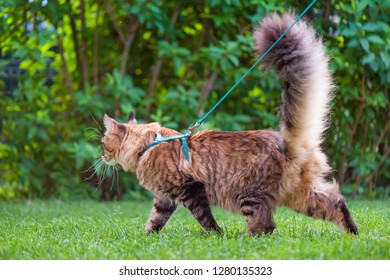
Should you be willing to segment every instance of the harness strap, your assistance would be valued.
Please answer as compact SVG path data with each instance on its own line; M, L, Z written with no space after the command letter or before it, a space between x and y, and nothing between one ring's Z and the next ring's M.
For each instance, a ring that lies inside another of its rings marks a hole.
M184 152L185 157L187 160L188 162L189 160L189 154L188 150L187 137L186 135L182 135L185 136L181 138L182 140L183 154Z
M161 143L173 140L181 139L183 150L184 155L187 161L189 161L189 156L187 138L189 136L185 135L181 135L168 137L163 138L161 134L162 133L156 133L156 139L149 145L148 145L144 151L145 152L151 148Z

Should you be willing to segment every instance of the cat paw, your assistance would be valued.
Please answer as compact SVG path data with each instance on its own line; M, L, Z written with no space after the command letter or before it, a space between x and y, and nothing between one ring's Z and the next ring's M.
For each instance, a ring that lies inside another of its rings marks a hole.
M145 229L145 233L149 235L157 233L160 233L158 232L162 229L159 227L154 227L156 228L148 227L148 225Z
M249 230L249 234L252 236L256 236L272 234L275 228L276 227L268 227L264 228L260 228L255 230Z
M218 225L216 225L214 226L209 228L205 228L206 231L210 233L215 233L213 232L220 234L224 233L223 232L222 228Z

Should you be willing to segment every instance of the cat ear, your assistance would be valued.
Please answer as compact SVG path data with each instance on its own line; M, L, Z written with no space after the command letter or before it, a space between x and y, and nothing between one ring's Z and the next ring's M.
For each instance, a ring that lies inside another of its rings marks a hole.
M117 128L118 123L113 119L106 114L104 116L104 124L106 128L107 131L112 131L116 126Z
M137 122L136 117L135 119L135 115L133 111L131 111L128 117L127 123L136 124Z

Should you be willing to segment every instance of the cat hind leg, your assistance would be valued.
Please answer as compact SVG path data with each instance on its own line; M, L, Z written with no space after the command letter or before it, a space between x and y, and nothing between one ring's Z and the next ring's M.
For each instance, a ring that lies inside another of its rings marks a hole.
M276 206L276 202L272 195L268 194L264 194L260 193L256 190L257 191L250 191L242 193L238 196L238 201L240 208L240 210L247 222L247 227L249 234L253 235L270 234L275 230L275 224L273 218L273 212Z

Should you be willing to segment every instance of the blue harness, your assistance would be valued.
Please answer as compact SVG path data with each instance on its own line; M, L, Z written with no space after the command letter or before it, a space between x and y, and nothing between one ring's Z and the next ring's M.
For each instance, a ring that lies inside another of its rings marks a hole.
M162 133L156 133L156 137L155 141L150 144L150 145L146 147L145 151L161 143L173 140L180 139L181 139L182 142L183 152L187 161L189 161L189 154L188 150L187 137L191 137L189 133L182 135L174 136L163 138L161 134Z

